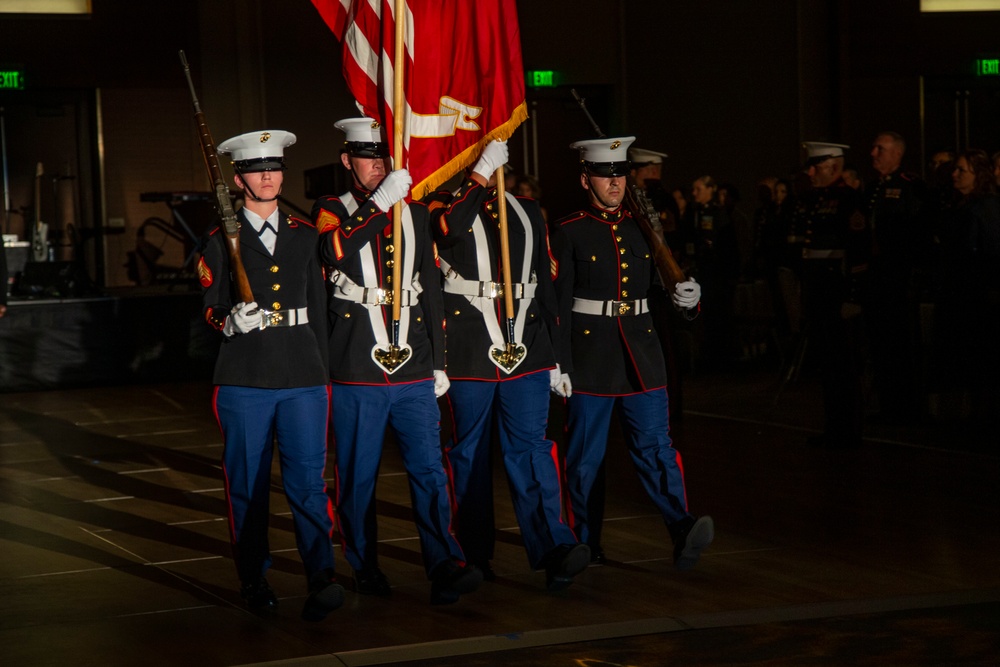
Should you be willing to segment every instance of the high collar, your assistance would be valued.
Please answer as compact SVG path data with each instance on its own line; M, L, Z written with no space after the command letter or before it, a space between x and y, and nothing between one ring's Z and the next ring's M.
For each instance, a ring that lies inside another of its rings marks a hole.
M609 211L599 207L591 205L589 208L588 212L590 216L609 223L616 223L621 221L626 215L624 205L619 205L614 211Z

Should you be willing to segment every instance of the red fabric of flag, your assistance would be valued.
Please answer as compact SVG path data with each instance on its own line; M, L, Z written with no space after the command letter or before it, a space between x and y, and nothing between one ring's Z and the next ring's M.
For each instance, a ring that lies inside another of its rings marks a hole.
M402 160L396 147L392 147L397 165L406 165L414 180L411 196L417 200L435 189L477 158L482 146L491 139L507 139L527 117L524 80L515 0L407 0L406 49L404 88L406 111ZM393 62L395 25L392 0L312 0L320 15L342 43L343 71L349 88L366 114L382 123L391 142L393 134Z

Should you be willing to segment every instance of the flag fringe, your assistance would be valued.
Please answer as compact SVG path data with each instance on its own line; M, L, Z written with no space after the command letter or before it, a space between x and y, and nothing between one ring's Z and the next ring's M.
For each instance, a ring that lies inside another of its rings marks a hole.
M492 130L476 143L470 146L411 188L411 199L418 200L431 193L458 173L473 163L479 156L483 148L491 140L506 140L510 138L519 125L529 118L525 101L513 110L509 120Z

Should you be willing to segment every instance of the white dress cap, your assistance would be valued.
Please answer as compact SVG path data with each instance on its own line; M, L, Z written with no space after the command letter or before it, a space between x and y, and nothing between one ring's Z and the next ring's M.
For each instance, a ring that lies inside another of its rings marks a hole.
M588 171L600 176L616 176L627 175L629 171L628 147L635 141L635 136L611 137L598 139L578 141L570 145L570 149L576 149L580 151L580 159Z
M221 154L229 154L236 170L242 172L275 170L284 168L284 148L295 143L296 137L293 133L282 130L262 130L246 133L226 140L217 146L217 152Z
M851 147L848 145L834 143L816 142L805 142L801 145L806 149L808 161L812 163L818 163L830 158L843 157L845 150Z
M358 157L379 158L388 157L388 145L383 129L378 121L365 117L343 119L336 122L334 126L345 133L345 146L350 154Z
M628 150L630 159L634 167L655 164L661 164L669 156L664 153L633 147Z

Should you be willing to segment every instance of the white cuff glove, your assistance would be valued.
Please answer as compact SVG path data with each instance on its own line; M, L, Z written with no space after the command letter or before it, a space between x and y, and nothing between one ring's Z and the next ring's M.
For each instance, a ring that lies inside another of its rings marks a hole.
M223 331L226 336L231 336L236 333L245 334L253 330L261 328L263 316L256 302L245 303L241 302L234 306L229 317L227 319Z
M509 154L509 149L506 141L501 141L493 140L485 146L472 172L480 174L487 182L495 171L500 167L508 162Z
M683 282L677 283L675 290L671 297L675 306L680 309L691 309L696 307L700 301L701 293L701 286L692 278Z
M553 393L563 398L569 398L572 393L572 387L569 375L562 373L558 365L555 369L550 369L550 387Z
M434 370L433 373L435 397L439 398L447 392L450 386L450 381L444 371Z
M404 198L408 193L412 184L412 178L407 169L401 169L392 171L386 175L371 197L372 202L383 212L388 212L393 205Z

